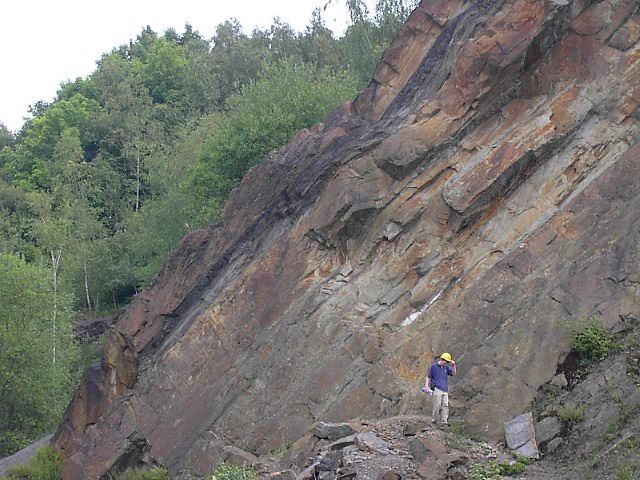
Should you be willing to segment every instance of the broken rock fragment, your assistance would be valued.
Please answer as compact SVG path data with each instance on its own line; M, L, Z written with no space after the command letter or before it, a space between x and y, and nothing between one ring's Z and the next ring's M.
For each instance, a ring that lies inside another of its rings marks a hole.
M539 458L539 453L536 441L535 429L531 412L528 412L517 417L510 421L505 423L505 435L508 448L514 453L521 456L529 458Z
M313 428L312 432L317 438L330 440L332 441L340 439L356 433L356 432L351 426L346 423L330 423L320 422Z

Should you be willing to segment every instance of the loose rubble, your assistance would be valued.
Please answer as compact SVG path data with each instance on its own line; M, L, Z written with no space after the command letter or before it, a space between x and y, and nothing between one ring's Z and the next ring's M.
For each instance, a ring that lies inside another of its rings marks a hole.
M367 480L396 480L405 479L428 480L463 479L468 477L468 468L475 464L486 464L491 461L507 461L512 458L501 445L472 441L453 431L451 427L441 429L431 424L430 418L416 415L404 415L390 418L373 423L355 422L340 424L319 424L312 428L310 435L304 436L278 458L254 465L260 479L305 480L345 480L353 478ZM327 438L329 432L353 433L332 441Z

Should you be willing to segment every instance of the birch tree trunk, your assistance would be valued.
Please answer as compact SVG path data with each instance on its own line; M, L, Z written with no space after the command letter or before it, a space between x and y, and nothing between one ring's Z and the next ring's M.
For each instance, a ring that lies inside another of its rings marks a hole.
M136 153L136 200L135 209L136 213L139 209L140 203L140 154L138 150Z
M61 256L61 248L55 253L52 249L50 252L53 270L53 294L54 292L53 301L52 330L53 335L52 340L52 369L55 379L56 367L56 361L57 363L56 355L57 333L58 296L57 272L59 268Z
M88 281L88 276L87 261L86 254L83 258L84 278L84 282L86 298L87 306L88 310L90 311L92 310L92 306L90 298L89 286Z

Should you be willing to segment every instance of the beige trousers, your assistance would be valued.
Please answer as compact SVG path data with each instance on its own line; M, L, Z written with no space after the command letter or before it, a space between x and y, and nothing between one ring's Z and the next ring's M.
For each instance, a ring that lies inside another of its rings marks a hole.
M438 422L440 420L444 423L448 423L449 407L449 402L448 393L440 390L434 387L433 392L433 401L432 418L434 422Z

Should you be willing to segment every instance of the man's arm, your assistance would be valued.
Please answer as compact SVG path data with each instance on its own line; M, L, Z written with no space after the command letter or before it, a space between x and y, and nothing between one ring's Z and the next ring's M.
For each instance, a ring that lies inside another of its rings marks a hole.
M428 368L425 380L425 386L427 389L431 389L430 384L430 373L431 367Z
M457 372L456 366L456 362L453 360L452 359L450 363L451 365L451 376L455 376Z

